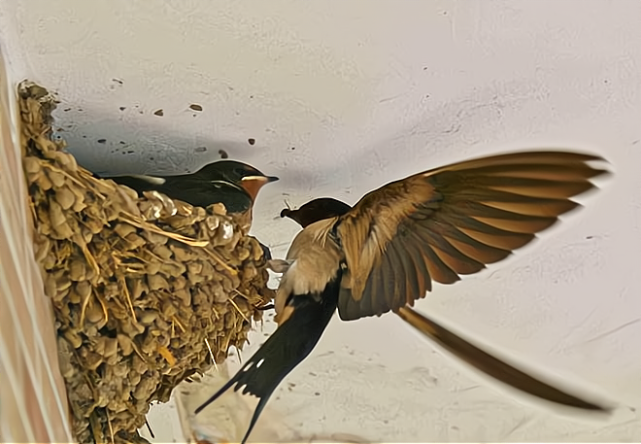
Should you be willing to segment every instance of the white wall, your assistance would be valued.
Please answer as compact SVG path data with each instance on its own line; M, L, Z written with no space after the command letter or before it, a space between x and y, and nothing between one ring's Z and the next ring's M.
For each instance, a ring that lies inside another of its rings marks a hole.
M274 219L287 201L297 206L318 195L331 195L353 203L366 191L404 175L475 155L521 147L560 145L592 150L607 157L616 173L602 191L585 200L589 205L511 260L449 288L439 287L417 306L510 353L595 388L630 407L641 408L641 354L637 353L641 327L641 283L638 258L641 244L641 2L633 0L479 1L284 1L179 0L155 1L5 0L0 3L0 32L18 79L26 76L58 91L63 101L57 114L62 134L82 163L98 171L185 171L217 158L219 148L282 179L263 190L253 232L282 256L297 228L292 221ZM503 393L458 366L391 316L348 323L334 320L316 352L287 379L269 406L292 429L282 430L282 440L294 431L303 437L344 433L388 441L628 441L641 439L641 414L624 407L608 422L584 422L535 407ZM189 104L201 104L202 112L190 111ZM253 345L259 344L262 333L257 333Z

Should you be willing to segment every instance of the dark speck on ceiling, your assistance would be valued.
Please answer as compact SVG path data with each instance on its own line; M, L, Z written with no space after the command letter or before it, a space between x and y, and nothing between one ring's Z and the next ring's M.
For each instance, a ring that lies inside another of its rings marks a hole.
M112 81L119 84L119 85L123 85L124 82L122 80L115 78L113 78Z
M164 114L163 110L161 109L157 109L159 110L156 110L153 114L157 116L161 116L161 118Z
M220 148L218 152L222 159L227 159L229 157L228 153L224 150Z
M205 152L207 151L207 147L198 147L193 151L200 153Z
M248 141L249 145L254 145L256 141L254 138L249 138Z
M97 142L101 144L105 144L106 143L106 139L98 139Z
M119 107L120 112L121 111L123 111L127 108L123 106Z
M203 107L201 105L197 104L192 104L188 107L191 109L195 111L202 111L203 109Z

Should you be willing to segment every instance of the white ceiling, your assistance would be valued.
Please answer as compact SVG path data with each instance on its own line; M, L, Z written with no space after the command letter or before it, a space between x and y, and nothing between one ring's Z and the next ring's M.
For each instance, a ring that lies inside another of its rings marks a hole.
M175 0L157 1L3 0L0 4L0 35L17 80L27 77L59 93L58 125L71 150L85 166L100 172L182 172L219 158L219 149L282 180L263 189L257 205L253 233L282 257L298 228L292 221L276 219L285 201L297 206L314 197L329 194L353 203L364 193L386 182L451 161L507 149L558 146L592 150L608 158L615 173L600 192L586 199L587 208L574 214L514 258L449 288L439 287L416 307L473 336L525 361L597 389L625 405L641 408L641 355L637 350L641 331L641 283L638 257L641 241L641 2L633 0L494 1L289 1ZM586 422L541 409L501 391L451 360L392 316L349 323L334 320L314 353L289 376L270 403L268 415L286 425L279 438L352 434L369 440L406 441L629 441L641 439L641 413L623 407L608 422ZM255 349L264 333L257 333L248 352Z

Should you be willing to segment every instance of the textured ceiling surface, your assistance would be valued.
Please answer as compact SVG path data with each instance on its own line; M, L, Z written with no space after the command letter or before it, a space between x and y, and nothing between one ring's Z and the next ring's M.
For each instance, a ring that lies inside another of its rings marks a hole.
M584 389L606 394L623 405L608 421L584 420L542 408L496 386L449 358L391 316L344 323L335 318L315 352L285 380L270 403L263 428L282 423L280 438L350 434L369 440L406 441L629 441L641 439L641 355L637 352L641 330L641 282L637 257L641 247L641 2L633 0L494 1L273 1L189 0L144 1L5 0L0 3L0 34L17 80L27 77L57 92L62 100L56 115L59 131L81 163L99 173L188 172L226 153L282 180L263 189L256 208L253 232L281 258L298 229L294 222L277 218L286 201L294 207L323 194L354 202L370 189L409 174L468 157L519 148L563 146L594 151L608 158L614 173L599 192L584 199L586 206L512 258L448 288L439 286L416 306L473 338L562 377ZM275 326L268 321L243 354L250 353Z

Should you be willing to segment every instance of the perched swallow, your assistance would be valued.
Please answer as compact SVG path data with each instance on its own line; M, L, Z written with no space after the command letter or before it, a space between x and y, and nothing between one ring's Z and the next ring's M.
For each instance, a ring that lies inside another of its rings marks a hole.
M229 160L222 160L206 165L196 172L190 174L166 176L132 175L108 177L118 183L130 187L141 195L145 191L157 191L164 194L173 199L181 200L191 205L205 208L213 203L223 203L229 213L237 216L243 229L248 233L252 220L252 208L260 189L266 184L279 180L278 177L265 175L257 169L245 163Z
M367 194L347 212L316 221L309 215L299 218L310 222L294 239L284 261L272 261L274 270L283 272L274 303L278 328L227 384L196 410L196 414L232 386L258 397L259 401L243 441L247 439L268 399L284 377L309 354L320 338L336 308L344 321L379 315L392 311L403 315L406 307L432 290L432 281L453 285L461 276L477 273L490 264L505 259L515 250L529 243L541 232L557 222L559 216L580 205L569 198L594 188L590 179L608 172L588 165L588 161L603 161L599 156L567 152L537 151L496 155L456 163L423 172L388 184ZM580 409L604 410L599 406L581 401Z
M504 383L529 394L559 404L591 410L600 409L600 407L571 395L533 377L486 352L442 326L432 319L417 312L408 305L397 310L397 315L413 327L463 361L490 376ZM347 214L353 208L347 204L332 198L319 198L306 203L297 210L283 209L280 217L287 217L295 221L304 228L315 222L326 219Z

